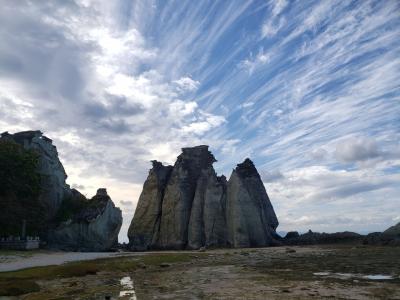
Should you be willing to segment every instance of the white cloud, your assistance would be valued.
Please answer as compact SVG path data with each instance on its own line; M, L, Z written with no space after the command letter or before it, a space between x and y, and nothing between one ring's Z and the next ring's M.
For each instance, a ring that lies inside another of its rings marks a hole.
M264 38L268 37L269 38L274 36L283 28L286 23L286 19L282 17L277 21L272 20L274 19L270 19L263 24L261 30L261 37Z
M278 170L275 170L271 171L267 171L261 172L261 176L263 181L269 183L269 182L273 182L281 180L284 178L283 174Z
M246 59L240 62L240 66L244 69L248 71L249 74L252 74L255 69L263 65L268 63L270 59L270 54L266 53L261 47L258 53L254 58L252 54L250 54L249 58Z
M322 160L326 158L328 154L328 153L325 149L321 148L320 148L313 150L311 153L311 157L316 160Z
M378 147L377 142L369 138L361 137L356 138L351 138L338 142L335 153L336 157L340 160L344 162L355 162L368 160L376 158L382 154Z
M171 1L153 7L142 1L129 1L122 5L117 1L42 1L34 3L22 0L18 4L4 2L0 11L0 86L0 127L12 131L40 128L54 140L72 183L83 184L91 195L100 186L110 187L116 200L133 201L134 206L151 159L173 162L181 147L208 143L219 161L216 165L219 171L229 172L234 165L250 155L260 170L279 170L283 177L277 176L267 187L277 189L270 195L283 225L291 220L314 222L316 227L330 217L335 223L328 226L336 229L344 220L337 217L344 212L359 227L366 223L347 211L357 211L378 228L383 225L383 219L391 220L394 202L399 194L391 184L400 164L398 117L400 113L398 102L399 88L398 2L392 1L360 1L350 7L344 2L272 1L268 3L232 1L218 4L201 1L189 1L181 6ZM372 141L371 147L358 143L356 137L367 137ZM382 199L382 206L375 207L377 217L371 217L371 206L375 205L377 199ZM125 232L133 212L124 212ZM319 208L317 198L323 198L325 207L326 213ZM288 204L297 205L297 201L302 201L302 207L296 209ZM380 155L373 157L373 142ZM346 203L343 209L335 203ZM343 169L343 164L355 170ZM317 162L322 169L314 169ZM325 218L312 218L320 214Z
M203 112L196 121L182 127L182 130L187 133L193 133L197 135L202 135L204 134L211 129L217 127L226 122L225 118L222 116L213 115L209 114Z
M280 16L281 12L285 9L288 3L286 0L279 0L275 1L270 2L268 7L270 11L270 15L268 16L266 21L262 24L261 31L261 38L272 37L276 35L282 27L286 24L286 20L284 17Z
M189 77L182 77L178 80L175 80L174 82L177 86L178 90L181 92L189 91L192 92L197 90L200 84L200 82L194 80Z
M275 1L271 1L270 4L272 11L272 16L274 17L280 14L285 8L288 4L288 1L284 0L273 0Z
M400 189L397 183L400 178L399 174L382 177L381 171L369 171L355 170L351 171L341 170L331 170L322 166L312 166L314 167L301 168L286 172L275 181L265 184L268 193L280 219L280 230L297 230L304 231L310 228L315 231L326 231L330 232L348 230L350 227L357 231L364 232L387 228L397 215L397 208L398 203L394 195L398 195Z

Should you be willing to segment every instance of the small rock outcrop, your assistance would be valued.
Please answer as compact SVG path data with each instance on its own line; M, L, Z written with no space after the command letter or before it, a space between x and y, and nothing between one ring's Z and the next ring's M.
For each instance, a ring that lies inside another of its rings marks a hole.
M63 222L49 232L48 237L48 242L50 247L64 250L81 251L105 251L115 246L118 242L118 234L122 224L122 213L120 209L116 207L107 193L106 189L103 188L98 190L95 196L91 199L86 201L83 208L81 209L69 219ZM74 193L80 193L76 191Z
M275 230L278 225L278 221L261 179L253 163L248 158L234 170L228 182L224 176L217 176L213 166L215 158L205 145L189 148L183 148L174 166L163 166L160 162L153 161L153 166L145 183L128 234L131 248L135 250L162 249L199 249L203 247L244 247L267 246L276 243L275 236Z
M400 246L400 223L390 227L383 232L377 232L371 233L364 237L363 244L389 246Z
M8 155L2 157L1 163L4 170L0 173L2 181L9 181L3 173L14 173L15 179L11 180L12 185L0 181L0 186L5 187L0 194L0 201L5 215L9 219L14 216L22 219L9 226L0 226L0 236L5 236L14 233L23 219L26 220L28 233L32 235L39 235L42 241L55 248L74 250L99 251L108 249L117 242L118 233L122 223L122 215L120 209L116 208L107 193L106 189L99 189L96 196L89 200L76 190L71 188L66 182L67 175L62 164L59 159L57 150L52 141L40 131L25 131L12 134L6 132L2 133L0 139L1 150ZM15 168L24 164L30 166L29 175L27 168ZM38 182L37 186L26 182L25 178L32 179L31 182ZM11 150L20 155L12 155ZM31 164L26 164L27 160Z
M346 232L326 233L312 232L310 229L308 232L300 235L296 232L288 232L286 236L282 240L283 243L287 245L306 245L329 244L357 243L359 243L362 241L363 236L357 233L345 231Z
M383 232L383 234L387 235L398 236L400 235L400 222L398 223L397 224L390 227Z

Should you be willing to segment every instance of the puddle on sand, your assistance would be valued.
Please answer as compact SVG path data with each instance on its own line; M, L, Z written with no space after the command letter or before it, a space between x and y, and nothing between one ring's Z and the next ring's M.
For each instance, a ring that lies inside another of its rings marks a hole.
M133 282L130 276L127 276L120 279L120 283L124 290L120 291L119 296L120 298L123 297L129 296L129 300L137 300L137 298L134 289Z
M394 279L394 277L389 275L384 275L379 274L375 275L366 275L362 277L366 279L377 280L387 280Z
M394 279L394 277L390 275L384 275L380 274L370 275L357 274L347 273L340 273L322 272L315 272L317 273L313 273L313 275L320 276L332 277L342 279L359 278L363 279L376 280L389 280Z
M327 276L331 274L328 272L315 272L317 273L313 273L313 275L320 276Z

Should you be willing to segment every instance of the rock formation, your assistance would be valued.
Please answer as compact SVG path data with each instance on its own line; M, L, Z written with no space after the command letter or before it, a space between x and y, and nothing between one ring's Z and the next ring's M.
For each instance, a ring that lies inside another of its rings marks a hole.
M40 176L40 186L38 195L26 191L21 195L12 190L4 192L0 197L0 203L6 204L5 211L15 211L14 206L20 209L14 214L28 219L28 229L34 227L36 231L31 234L40 235L41 239L54 247L75 250L80 249L89 251L96 250L106 250L116 242L122 222L121 211L114 206L105 189L99 189L97 195L90 200L88 200L76 190L70 188L66 181L67 175L59 159L56 147L52 144L52 140L43 135L41 131L26 131L13 134L6 132L1 134L0 143L5 148L14 148L21 152L25 151L33 154L28 158L37 157L34 174L28 176ZM35 211L35 218L29 219L32 215L31 211ZM40 222L40 227L35 225ZM27 174L19 174L23 177ZM6 234L0 231L0 235ZM13 168L10 163L9 168ZM24 172L22 169L19 173Z
M395 235L399 236L400 234L400 222L398 223L397 224L390 227L383 232L383 234L397 236Z
M328 244L332 244L355 243L362 243L363 236L357 233L345 231L346 232L326 233L312 232L310 229L308 232L300 235L298 232L288 232L282 240L283 243L289 245L305 245Z
M273 240L273 236L278 225L278 221L263 184L259 175L254 165L249 158L242 163L237 165L237 168L233 171L228 183L228 193L227 214L229 237L229 243L235 247L262 246L269 245Z
M189 148L183 148L174 166L163 166L160 162L153 161L153 166L145 183L128 234L131 247L136 250L159 249L197 249L201 247L242 247L267 246L275 243L275 230L278 225L278 221L259 175L253 163L248 158L234 170L228 182L224 176L217 176L212 165L216 160L205 145Z
M364 237L363 244L375 245L392 246L400 246L400 223L390 227L384 231L382 232L377 232L371 233Z
M172 170L172 166L164 166L159 162L153 161L153 167L150 171L147 179L144 184L143 192L141 193L135 213L136 219L140 220L140 222L131 222L129 229L128 235L132 237L131 243L135 244L138 250L145 250L156 243L160 227L162 203L166 186Z
M120 209L116 208L114 204L108 195L106 189L98 189L97 193L91 200L86 200L85 206L69 219L63 222L53 229L48 234L48 239L50 247L66 250L91 251L104 251L109 249L118 243L118 234L122 224L122 214ZM76 191L74 193L80 193Z
M1 139L13 141L20 145L25 149L30 150L34 150L39 156L37 170L41 177L41 192L38 200L44 205L47 218L51 218L54 217L60 206L62 201L69 193L70 189L66 182L67 175L58 157L58 153L56 147L52 144L52 140L43 135L41 131L25 131L12 134L6 132L1 134Z

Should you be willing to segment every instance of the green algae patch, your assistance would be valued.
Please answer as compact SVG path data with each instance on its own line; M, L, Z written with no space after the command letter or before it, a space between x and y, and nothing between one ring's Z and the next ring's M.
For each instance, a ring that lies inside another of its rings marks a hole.
M17 296L34 292L36 292L40 291L40 287L35 281L29 280L20 280L11 279L7 280L1 280L0 283L0 296Z
M179 263L188 262L192 260L193 259L191 254L185 253L178 254L174 253L173 254L167 253L165 254L159 254L155 255L155 254L146 255L142 257L141 256L141 261L147 265L159 265L163 263L168 263L172 264L173 263Z
M105 258L87 261L70 262L62 265L58 265L30 268L16 271L4 272L0 273L0 280L5 279L34 279L39 280L53 279L56 277L64 278L73 277L79 277L89 275L93 275L100 271L111 272L122 271L120 272L134 271L142 265L153 266L159 265L163 263L176 263L187 262L193 259L190 254L185 253L179 254L181 253L165 253L161 254L146 254L141 256L131 257Z
M8 272L4 272L0 273L0 280L5 279L39 279L43 280L48 279L53 279L56 277L74 277L85 276L91 274L96 274L99 270L98 264L90 262L76 262L58 266L51 266L30 268L21 270Z

